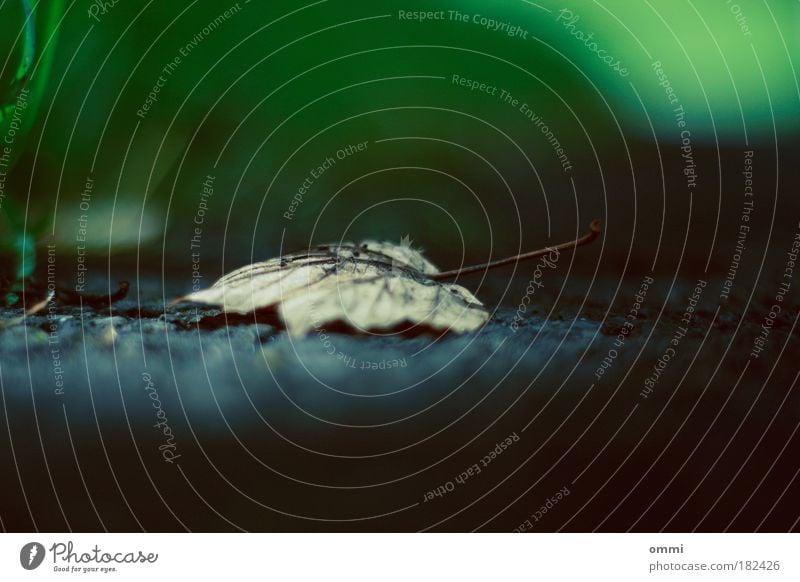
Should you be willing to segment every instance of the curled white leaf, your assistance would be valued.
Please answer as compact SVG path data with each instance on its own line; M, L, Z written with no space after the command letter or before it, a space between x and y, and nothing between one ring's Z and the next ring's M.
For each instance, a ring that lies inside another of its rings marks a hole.
M227 312L245 314L264 309L274 309L292 336L299 336L335 323L342 324L355 331L364 332L413 328L417 326L435 331L468 332L480 328L490 316L474 295L461 286L434 281L430 277L439 273L438 269L418 251L405 244L398 245L385 242L365 241L359 245L348 243L321 246L246 266L227 274L210 287L187 295L179 300L219 306Z
M359 332L423 329L464 333L478 329L488 320L489 314L480 301L464 287L442 281L465 274L483 271L539 257L555 251L571 250L594 241L601 232L600 220L594 220L588 233L571 241L479 265L442 272L419 251L411 247L411 241L406 237L398 244L368 240L360 244L344 243L316 247L240 268L219 279L212 287L192 293L178 300L220 306L224 311L246 314L265 309L275 310L291 335L298 336L337 323Z

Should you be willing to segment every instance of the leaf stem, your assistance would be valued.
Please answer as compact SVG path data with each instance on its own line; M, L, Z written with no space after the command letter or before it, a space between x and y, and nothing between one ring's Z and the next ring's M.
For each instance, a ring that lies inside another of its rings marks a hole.
M476 272L488 270L499 267L540 257L551 252L556 251L571 250L590 243L598 237L601 231L601 221L597 219L590 224L590 232L583 236L575 240L525 253L486 263L443 272L428 277L434 280L443 280Z

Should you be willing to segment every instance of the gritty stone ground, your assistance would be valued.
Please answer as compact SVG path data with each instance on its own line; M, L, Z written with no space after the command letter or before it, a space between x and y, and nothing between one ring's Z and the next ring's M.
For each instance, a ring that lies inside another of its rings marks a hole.
M0 490L0 516L6 529L147 530L354 530L483 529L509 531L519 526L554 493L567 486L572 494L534 527L540 530L600 528L604 530L721 528L743 502L737 485L705 520L699 520L741 467L747 479L740 491L751 492L754 475L768 475L763 494L771 500L798 463L785 461L772 470L751 453L774 447L764 459L772 463L800 418L798 400L790 391L797 369L790 340L791 320L778 319L764 357L748 362L748 349L759 330L760 320L740 322L734 309L721 308L719 314L701 310L651 394L642 396L643 386L680 324L679 315L644 311L622 346L614 346L626 314L568 305L526 316L518 331L511 328L515 310L503 307L479 333L462 336L356 336L324 330L295 341L273 324L191 305L165 309L160 302L136 303L129 298L108 309L61 308L29 317L23 323L0 330L2 396L0 463L6 476ZM752 503L732 526L749 529L762 518L763 508ZM515 433L520 439L482 466L497 443ZM601 377L595 372L614 347L617 355ZM773 513L766 527L787 528L781 513ZM482 469L459 483L452 479L476 464ZM4 322L21 311L5 310ZM428 499L440 485L445 493ZM631 495L615 510L623 494Z

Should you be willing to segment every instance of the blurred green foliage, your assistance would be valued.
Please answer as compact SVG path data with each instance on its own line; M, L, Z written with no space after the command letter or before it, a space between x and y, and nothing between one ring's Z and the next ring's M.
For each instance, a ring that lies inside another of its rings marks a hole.
M26 136L35 122L40 99L47 91L51 64L56 53L58 26L62 12L63 0L53 0L40 6L27 0L4 2L2 23L6 25L0 40L0 56L4 57L0 75L0 192L0 268L3 264L2 250L6 251L14 265L11 275L0 274L0 292L11 283L6 302L15 303L18 282L32 274L36 265L36 239L42 235L44 224L41 214L37 223L29 222L26 213L9 193L7 185L16 162L24 150Z
M423 247L482 257L490 250L513 251L547 235L565 239L552 224L574 224L578 204L587 221L605 210L600 190L586 187L603 179L601 164L625 164L630 151L652 138L651 123L660 141L677 141L674 119L651 63L660 60L689 115L696 143L743 143L743 119L751 142L771 136L770 105L782 131L794 134L798 128L798 3L741 4L752 34L748 36L726 2L573 2L567 9L579 18L571 23L553 2L455 0L362 2L326 1L155 2L61 3L36 3L36 19L44 23L38 42L54 33L55 16L62 17L52 70L37 75L49 83L31 86L38 112L25 118L35 124L7 189L19 208L28 208L28 224L44 219L59 243L74 246L82 217L90 253L144 247L144 252L186 262L201 209L202 252L208 260L229 252L244 260L327 239L373 237L398 240L407 233ZM10 63L24 61L24 34L19 37L22 3L8 1L0 9L0 44ZM550 128L575 169L566 173L544 131L520 111L523 102ZM631 75L622 78L582 39L590 33L597 46L623 63ZM306 189L290 220L285 216L300 188L328 157L336 162ZM498 88L495 95L453 84L453 74ZM420 21L400 17L400 11L443 11L445 18ZM366 151L336 160L339 149L367 141ZM213 196L204 200L202 184L213 174Z

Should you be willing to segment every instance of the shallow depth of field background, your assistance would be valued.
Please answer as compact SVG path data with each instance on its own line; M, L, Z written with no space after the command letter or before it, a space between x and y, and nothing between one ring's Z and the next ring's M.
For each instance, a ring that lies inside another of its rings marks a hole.
M283 249L344 238L379 237L397 241L406 234L446 267L464 255L471 262L569 238L595 216L608 219L608 261L602 271L619 269L634 235L638 245L631 264L651 262L663 221L667 238L656 267L674 269L680 253L668 236L687 231L688 195L681 172L680 131L651 63L659 60L685 111L701 179L694 200L690 245L708 249L721 213L738 213L735 197L743 147L763 149L759 162L774 163L775 136L792 143L799 130L797 60L799 5L788 1L731 10L724 2L638 3L615 1L570 8L581 18L568 30L557 6L540 7L524 2L440 2L429 9L444 10L446 21L400 21L397 11L429 8L420 3L244 2L208 36L202 29L234 5L193 1L184 6L123 2L92 19L87 4L53 2L39 10L38 44L50 40L34 78L35 92L24 122L34 125L29 138L15 145L16 168L7 185L7 198L24 210L40 241L53 232L63 258L74 250L78 216L87 214L90 252L100 260L113 253L117 265L141 252L151 257L144 269L166 262L177 286L191 278L190 243L204 179L215 175L214 197L205 213L201 253L204 276L217 277L224 248L227 265L268 257ZM312 184L291 221L282 217L309 172L344 146L366 141L368 150L341 161ZM10 54L2 77L13 75L21 11L17 1L3 6L2 54ZM541 129L499 96L504 89L540 116L562 145L573 170L565 172ZM450 21L450 9L518 26L528 39L492 31L474 22ZM589 34L631 73L623 78L568 31ZM136 116L168 63L190 50L166 80L145 120ZM452 84L453 74L499 88L495 97ZM88 175L95 181L90 209L81 212L79 199ZM771 199L771 171L759 173L765 200ZM711 267L724 272L727 251ZM60 276L69 281L70 270L62 263ZM578 266L593 268L593 256Z
M800 281L796 278L762 359L750 360L749 352L776 294L800 220L800 1L614 0L556 3L546 0L267 1L109 2L0 0L0 140L15 132L0 196L0 278L5 320L21 315L21 288L53 277L65 289L86 275L86 291L105 293L130 280L131 294L110 311L64 307L57 314L67 393L53 395L53 359L44 314L0 331L0 475L0 522L3 530L36 530L513 530L565 485L573 493L534 530L781 530L796 528L797 465L796 318ZM508 330L535 267L523 264L460 280L498 314L483 332L463 337L370 338L334 335L337 347L364 361L410 358L407 369L354 374L326 355L316 334L292 343L276 328L189 307L167 308L169 301L239 266L313 244L373 238L398 242L407 236L443 269L485 261L575 238L596 218L603 219L603 237L550 270L519 335ZM698 278L709 283L690 331L653 397L641 399L642 384L668 346ZM453 479L514 432L523 438L481 474L436 503L422 502L426 493ZM602 381L594 374L610 351L645 275L655 278L635 330ZM163 462L145 377L153 380L179 444L180 467ZM743 212L746 160L752 160L754 206L744 249L736 252ZM21 119L14 121L15 97L23 82L30 92ZM441 10L444 18L418 23L400 14ZM728 300L719 295L735 255L738 267ZM483 92L454 82L454 76L485 85ZM625 75L602 61L595 49L623 66ZM35 26L24 27L26 5ZM48 274L48 247L56 258Z

